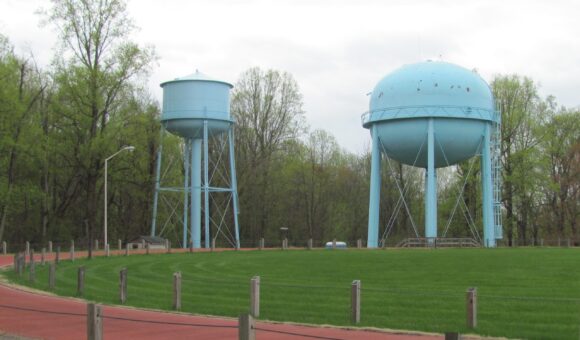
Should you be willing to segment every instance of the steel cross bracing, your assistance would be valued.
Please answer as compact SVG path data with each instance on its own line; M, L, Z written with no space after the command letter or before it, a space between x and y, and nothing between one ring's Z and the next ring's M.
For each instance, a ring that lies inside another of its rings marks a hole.
M410 187L408 181L401 190L400 184L395 174L386 149L383 144L379 138L379 142L381 146L382 152L387 160L387 163L389 167L391 177L393 178L396 184L399 191L399 198L391 215L387 223L385 230L381 239L382 244L385 245L388 237L393 228L401 208L401 206L404 206L409 218L414 232L417 238L419 237L417 228L414 221L413 217L408 207L407 203L405 199L405 195ZM416 155L414 162L412 166L414 167L419 158L419 156L426 142L426 139L421 145Z
M193 215L189 216L189 212L194 210L188 195L194 188L200 191L202 203L205 197L205 204L201 204L201 212L205 240L205 247L209 248L214 244L239 248L239 232L237 220L238 207L237 186L235 175L235 162L233 152L233 126L228 131L220 134L210 134L205 127L201 151L201 183L194 185L189 182L187 177L192 175L187 170L191 160L188 154L192 152L192 140L185 138L182 147L182 160L186 184L180 186L175 183L167 183L166 176L175 161L170 155L170 163L162 168L161 164L162 156L162 145L160 145L157 162L157 177L154 198L154 206L151 235L167 237L171 235L177 235L179 229L183 227L183 239L179 242L183 248L191 245L188 239L193 240L192 232L188 227L188 217L193 219ZM158 203L159 198L164 204L165 214L158 214ZM164 219L161 230L155 230L159 217ZM179 217L177 212L183 210L183 221L176 221ZM221 239L223 243L218 243Z
M178 231L180 228L187 229L188 224L186 214L183 220L179 217L178 212L180 211L179 207L184 205L187 210L190 204L187 199L187 194L190 190L191 186L176 186L174 182L172 186L161 186L164 185L169 185L167 178L168 173L175 165L175 156L170 154L167 161L162 165L164 158L162 153L163 143L164 129L162 129L160 144L157 157L157 177L154 195L154 200L152 226L151 235L169 238L174 236L180 246L184 247L187 245L179 239ZM187 155L190 149L188 141L186 140L181 146L182 150L181 163L187 163ZM163 207L159 207L158 201L163 202ZM187 165L183 168L187 177ZM185 200L183 195L174 195L177 193L185 193ZM161 230L157 230L157 225L161 225ZM189 238L192 235L188 234Z
M405 195L408 189L408 182L402 189L395 174L386 149L382 142L380 143L381 149L384 154L388 164L391 176L394 180L399 192L399 198L391 215L381 238L381 243L384 245L393 228L401 208L404 206L410 219L412 227L417 238L418 236L418 231L414 222L413 217L409 210L405 199ZM470 161L468 173L464 182L458 189L456 202L443 234L443 238L446 236L453 218L458 207L461 209L471 233L475 240L477 240L481 243L482 241L472 216L463 199L463 195L466 183L475 163L475 156ZM446 156L445 151L437 139L436 143L441 151L448 167L450 165ZM424 141L421 145L416 156L413 166L415 165L426 141ZM474 154L475 155L479 152L482 145L481 141L476 148ZM501 222L501 210L499 221Z
M468 172L463 183L459 189L458 187L457 199L444 231L443 236L445 238L447 234L455 214L458 206L460 207L468 225L474 239L481 243L482 241L474 221L468 208L463 197L463 194L465 190L465 187L475 164L475 157L472 157L469 162L470 163L469 167ZM438 142L439 147L443 154L445 160L448 167L450 166L444 150L441 144ZM478 153L481 154L481 149L483 137L475 150L474 155Z

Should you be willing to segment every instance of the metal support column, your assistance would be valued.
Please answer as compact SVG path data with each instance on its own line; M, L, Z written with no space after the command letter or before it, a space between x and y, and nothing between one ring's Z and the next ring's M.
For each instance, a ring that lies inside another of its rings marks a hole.
M208 132L208 121L206 120L204 121L203 136L204 160L204 215L205 219L204 223L205 231L205 248L208 249L210 248L210 232L209 234L210 226L209 195L209 162L208 141L209 137Z
M376 125L372 125L371 129L372 141L371 168L370 193L369 204L368 234L367 245L368 248L378 248L379 219L380 199L381 173L380 169L381 165L381 155L378 134Z
M481 165L482 191L482 203L483 209L482 213L483 217L484 245L486 247L495 247L496 241L494 229L493 202L492 170L491 163L491 155L490 151L491 143L490 144L491 123L487 122L485 126L482 148Z
M231 187L231 192L233 199L233 212L235 232L235 236L236 248L239 249L240 247L239 233L238 214L239 212L237 186L237 182L235 162L234 147L234 140L233 123L228 130L229 150L230 165Z
M164 130L165 129L161 128L158 151L157 155L156 174L156 178L154 194L153 209L152 217L151 232L151 236L155 236L156 232L156 224L158 205L158 197L160 189L161 164L162 150L162 145Z
M434 119L430 117L428 124L428 156L426 174L425 206L425 237L429 238L433 238L437 237L437 195L436 174L434 148L435 144L434 127Z
M201 152L202 140L198 139L192 139L191 158L191 230L191 236L193 244L193 248L201 248Z
M188 205L189 207L188 198L189 194L187 190L184 190L184 198L183 221L183 249L187 248L188 240ZM185 145L184 146L184 154L183 152L184 158L184 188L187 188L189 183L189 170L191 166L189 159L189 156L191 144L191 140L186 138L184 141Z

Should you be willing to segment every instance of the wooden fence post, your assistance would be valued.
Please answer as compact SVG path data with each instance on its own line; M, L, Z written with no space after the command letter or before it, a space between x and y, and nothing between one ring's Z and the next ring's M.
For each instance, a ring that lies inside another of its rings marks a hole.
M71 240L70 253L70 258L73 263L75 259L75 244L74 240Z
M57 246L56 250L55 259L55 264L58 264L60 261L60 246Z
M18 277L21 277L24 270L24 264L21 262L25 262L21 259L25 256L21 253L18 253L18 257L16 261L16 272L18 273Z
M32 249L30 255L29 275L29 281L33 283L35 282L35 265L34 256L34 252Z
M125 256L129 256L129 243L127 243L125 247Z
M256 318L258 318L260 313L260 278L259 276L255 276L251 279L250 296L250 315Z
M173 275L173 309L179 311L181 308L181 272L175 272Z
M248 314L241 314L239 317L239 323L238 330L239 340L254 340L256 339L254 321L252 316Z
M120 239L118 239L118 248L117 248L119 252L119 254L121 253L122 249L122 240Z
M20 269L20 265L21 257L20 252L14 254L14 269L15 273L19 274Z
M18 275L21 276L23 275L24 269L26 265L26 257L24 253L20 253L19 255L18 270Z
M356 324L360 322L360 313L361 291L361 281L359 280L354 280L351 285L351 313L352 323Z
M53 246L52 241L48 241L48 252L51 253L52 253L53 249Z
M2 244L3 251L3 255L6 255L7 253L7 245L6 241L3 241Z
M56 280L55 275L56 277L56 265L54 262L50 262L52 263L49 263L49 273L48 277L49 281L49 289L52 290L55 288L55 284Z
M120 296L120 300L123 305L126 301L127 297L127 268L123 268L120 272L120 280L119 284Z
M216 243L215 238L212 238L211 243L211 251L213 252L215 249Z
M362 239L358 239L357 242L357 249L362 249Z
M85 268L84 266L80 266L78 269L77 282L77 295L79 296L83 296L84 294L84 286L85 272Z
M30 249L29 254L29 263L33 262L34 260L34 249Z
M108 257L110 256L110 249L109 244L105 244L104 247L105 245L105 256Z
M42 248L41 253L41 265L44 266L45 264L46 251L45 248Z
M149 255L150 253L150 243L146 243L145 247L146 249L146 255Z
M263 237L260 239L259 246L259 248L261 251L264 247L265 241Z
M467 327L472 329L477 327L477 287L467 289L466 300L466 307L467 323Z
M102 340L103 336L102 317L102 306L91 303L87 304L87 340Z
M462 338L460 333L454 332L446 332L445 335L445 340L461 340Z
M28 241L26 241L26 245L25 254L27 257L30 253L30 242Z
M308 250L312 250L313 246L313 239L311 238L309 238L307 244L307 248Z

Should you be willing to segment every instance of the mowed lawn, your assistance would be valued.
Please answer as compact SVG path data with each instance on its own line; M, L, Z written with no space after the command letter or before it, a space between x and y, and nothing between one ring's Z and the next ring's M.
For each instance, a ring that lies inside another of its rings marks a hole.
M86 266L85 299L108 304L119 304L118 282L120 268L128 267L128 305L171 310L173 272L181 270L183 279L182 311L195 313L235 317L249 310L249 288L251 276L261 276L261 319L319 324L350 325L350 287L353 280L362 280L361 326L439 332L454 331L494 336L537 339L580 339L580 248L520 248L515 249L430 249L346 250L277 250L118 256L90 260L62 261L57 267L57 295L76 296L77 269L81 265ZM468 287L478 287L478 328L472 331L466 329L465 296ZM3 273L11 280L43 290L48 289L47 266L37 266L36 284L29 284L27 274L18 280L12 269Z

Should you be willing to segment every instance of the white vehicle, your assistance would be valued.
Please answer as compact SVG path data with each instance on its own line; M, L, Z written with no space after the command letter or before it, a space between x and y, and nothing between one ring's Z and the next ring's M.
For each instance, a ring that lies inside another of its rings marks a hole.
M346 249L347 247L347 246L346 242L338 241L337 240L335 247L337 249ZM333 249L333 242L327 242L325 246L326 249Z

